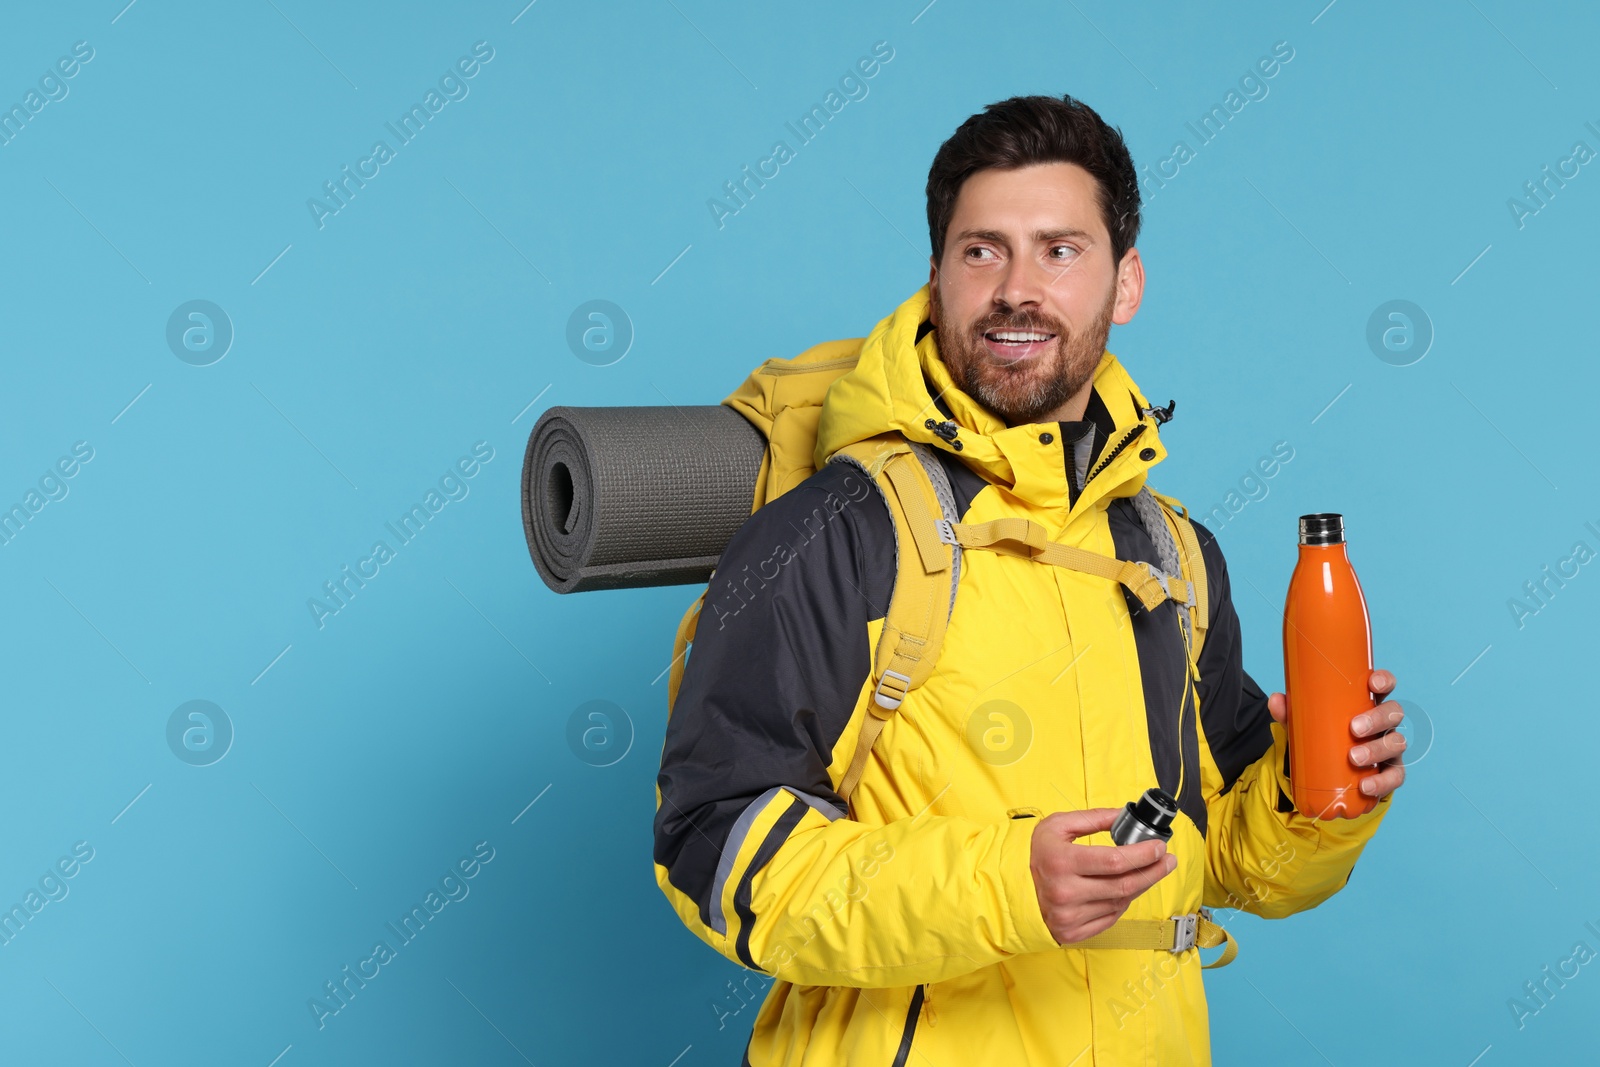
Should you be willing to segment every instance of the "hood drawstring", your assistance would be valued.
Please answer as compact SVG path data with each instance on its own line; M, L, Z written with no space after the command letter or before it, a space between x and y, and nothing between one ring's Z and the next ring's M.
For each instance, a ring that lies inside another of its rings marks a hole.
M923 424L936 435L950 444L954 450L959 451L963 450L963 443L956 438L960 427L952 420L947 420L940 422L928 417Z

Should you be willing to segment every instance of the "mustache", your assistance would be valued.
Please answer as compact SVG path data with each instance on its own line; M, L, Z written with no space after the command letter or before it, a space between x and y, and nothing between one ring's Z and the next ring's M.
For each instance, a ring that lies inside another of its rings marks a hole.
M1037 315L1008 316L999 314L991 314L974 323L974 333L980 337L984 334L996 330L1033 331L1053 334L1060 338L1068 337L1068 332L1053 320Z

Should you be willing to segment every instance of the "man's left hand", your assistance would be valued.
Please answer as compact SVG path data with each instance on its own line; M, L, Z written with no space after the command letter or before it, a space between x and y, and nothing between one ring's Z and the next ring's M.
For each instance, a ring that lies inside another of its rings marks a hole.
M1402 758L1407 739L1397 730L1404 717L1404 712L1397 702L1385 700L1375 707L1354 716L1351 725L1352 734L1363 741L1350 749L1348 760L1357 767L1378 767L1379 773L1363 779L1360 790L1366 795L1381 798L1396 790L1405 780L1405 769ZM1375 696L1388 697L1398 682L1392 672L1376 670L1369 675L1369 689ZM1282 692L1274 692L1268 696L1268 711L1278 723L1284 723L1286 716L1286 698Z

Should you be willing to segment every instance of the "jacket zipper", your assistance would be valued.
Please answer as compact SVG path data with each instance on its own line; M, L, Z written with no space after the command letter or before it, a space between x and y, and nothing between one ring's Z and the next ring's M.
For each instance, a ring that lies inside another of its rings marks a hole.
M849 356L809 364L794 366L766 366L762 367L762 373L773 375L785 375L807 373L845 367L854 366L859 360L859 356Z
M892 1067L906 1067L925 995L926 985L919 985L914 992L908 1009L903 1033Z
M1104 455L1085 479L1085 488L1092 479L1109 465L1123 450L1130 443L1144 432L1148 424L1143 422L1129 431L1113 448L1110 452Z

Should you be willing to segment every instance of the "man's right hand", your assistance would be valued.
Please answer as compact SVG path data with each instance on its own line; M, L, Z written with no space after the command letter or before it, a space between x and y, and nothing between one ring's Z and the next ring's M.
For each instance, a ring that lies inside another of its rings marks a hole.
M1118 807L1054 813L1039 821L1032 834L1030 865L1042 914L1057 943L1065 945L1084 940L1112 926L1123 915L1132 900L1177 867L1177 858L1166 851L1165 841L1151 840L1125 846L1081 845L1074 841L1078 837L1110 829L1121 811Z

